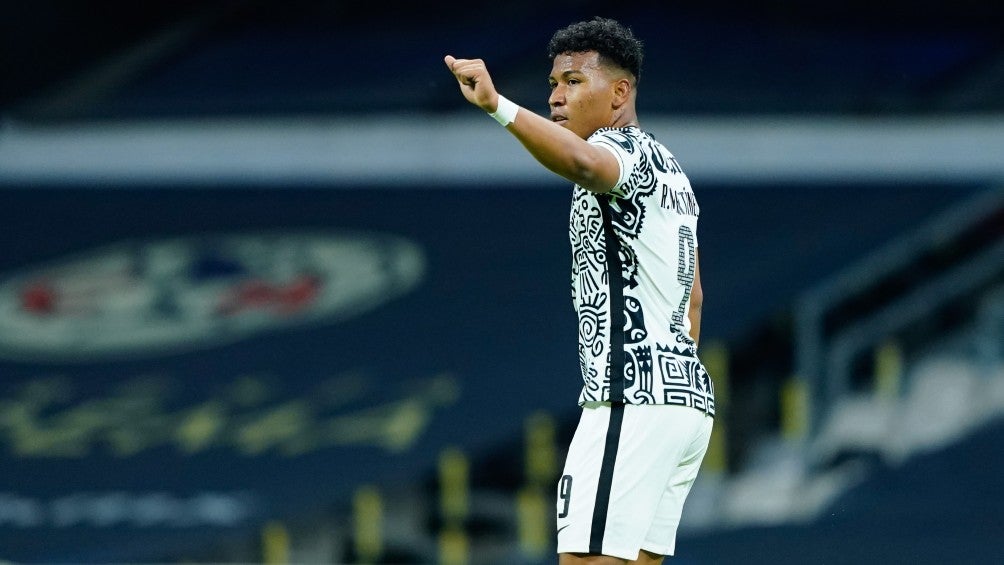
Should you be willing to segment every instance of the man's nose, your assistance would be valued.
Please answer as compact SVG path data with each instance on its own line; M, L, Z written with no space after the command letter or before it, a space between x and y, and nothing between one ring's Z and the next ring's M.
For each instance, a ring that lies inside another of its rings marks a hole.
M550 107L559 106L564 104L564 94L563 90L560 86L553 89L550 95L548 101Z

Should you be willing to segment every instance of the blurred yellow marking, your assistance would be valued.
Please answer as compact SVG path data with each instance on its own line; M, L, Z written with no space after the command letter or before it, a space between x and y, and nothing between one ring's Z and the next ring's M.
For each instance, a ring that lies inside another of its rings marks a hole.
M519 545L522 552L528 557L535 559L543 558L551 550L551 528L549 522L549 514L551 509L541 489L531 487L527 487L520 490L517 495L517 520Z
M284 565L289 563L289 553L290 543L288 531L280 522L270 522L263 528L262 535L262 556L264 565Z
M367 486L358 489L354 495L353 504L354 522L353 537L354 547L358 562L363 563L374 563L378 562L383 552L383 503L381 495L375 487Z
M781 424L782 434L786 439L795 441L803 439L808 429L809 397L807 385L803 379L796 377L792 377L782 386L781 395Z

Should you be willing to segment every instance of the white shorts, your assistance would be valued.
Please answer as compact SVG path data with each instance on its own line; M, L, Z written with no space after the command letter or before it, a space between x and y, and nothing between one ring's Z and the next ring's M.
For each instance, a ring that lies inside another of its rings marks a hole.
M558 484L557 515L557 553L601 554L630 560L637 559L641 549L661 555L674 555L676 535L684 503L696 478L710 439L713 417L693 408L668 405L611 405L607 403L586 403L569 449L563 475Z

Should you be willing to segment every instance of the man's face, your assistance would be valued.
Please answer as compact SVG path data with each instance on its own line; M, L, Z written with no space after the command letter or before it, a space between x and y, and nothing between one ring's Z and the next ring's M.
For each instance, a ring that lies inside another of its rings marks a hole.
M584 139L588 137L598 129L612 125L613 115L614 78L608 68L602 65L599 54L593 50L588 52L565 53L557 55L554 59L549 81L552 90L548 101L551 111L551 120L572 131Z

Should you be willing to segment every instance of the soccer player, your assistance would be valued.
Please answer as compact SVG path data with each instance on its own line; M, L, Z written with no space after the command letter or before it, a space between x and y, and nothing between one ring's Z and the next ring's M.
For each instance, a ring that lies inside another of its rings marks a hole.
M714 414L714 395L711 380L697 356L702 298L696 236L699 208L687 177L669 150L640 128L635 107L643 48L631 31L612 19L595 18L557 30L550 42L550 120L535 114L499 95L483 60L445 57L445 63L456 78L464 97L496 119L546 168L574 183L569 230L572 252L572 298L578 317L578 349L584 386L578 400L582 410L557 489L557 546L560 564L657 564L673 552L682 509L708 446Z

